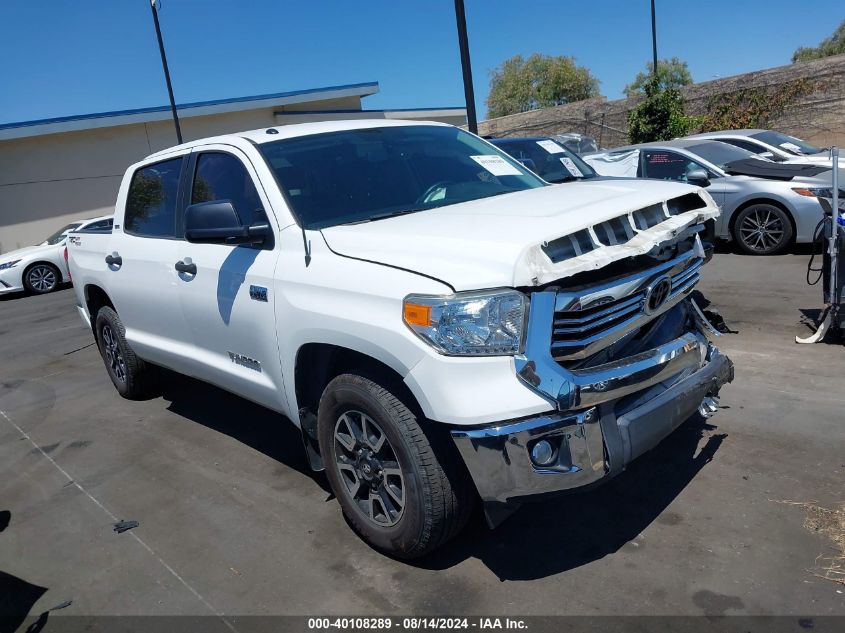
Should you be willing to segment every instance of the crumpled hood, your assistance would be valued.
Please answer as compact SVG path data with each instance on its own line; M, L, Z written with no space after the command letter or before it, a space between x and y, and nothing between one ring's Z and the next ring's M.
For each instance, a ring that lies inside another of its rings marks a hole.
M595 182L582 181L512 193L366 223L325 228L322 232L329 247L338 254L368 260L417 272L442 280L457 290L536 285L587 270L601 267L613 261L645 252L704 215L713 217L719 213L712 203L706 208L672 217L649 230L638 233L628 244L604 247L563 264L554 264L539 248L545 243L644 207L701 190L691 186L671 182L621 179Z

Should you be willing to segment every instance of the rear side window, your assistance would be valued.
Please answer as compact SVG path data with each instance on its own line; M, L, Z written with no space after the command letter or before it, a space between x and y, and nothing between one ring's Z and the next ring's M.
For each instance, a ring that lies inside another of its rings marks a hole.
M147 237L176 237L176 213L178 189L183 157L149 165L140 169L134 174L129 190L124 221L124 230L129 233Z
M243 226L250 225L254 223L267 221L263 206L251 177L240 159L230 154L219 152L209 152L198 155L190 204L194 204L218 200L229 200L234 207Z

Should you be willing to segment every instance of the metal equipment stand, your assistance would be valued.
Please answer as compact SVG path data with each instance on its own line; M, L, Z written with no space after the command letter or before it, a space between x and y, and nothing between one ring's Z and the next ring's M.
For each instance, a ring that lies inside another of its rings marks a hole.
M840 312L842 297L842 288L844 280L839 278L840 267L839 260L845 253L839 253L842 242L843 227L840 223L839 202L839 150L836 146L831 149L832 167L832 188L831 229L828 243L829 263L829 291L825 299L826 305L822 320L815 333L805 338L796 337L796 343L807 344L821 342L830 329L841 329ZM826 206L824 199L820 199L824 210Z

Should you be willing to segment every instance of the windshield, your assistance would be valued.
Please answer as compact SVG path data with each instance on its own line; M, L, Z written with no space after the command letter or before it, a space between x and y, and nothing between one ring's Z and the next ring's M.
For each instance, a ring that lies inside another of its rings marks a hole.
M780 148L793 155L809 155L821 153L823 150L797 138L773 131L764 131L758 133L752 134L751 137L772 146Z
M718 142L706 142L684 148L690 152L717 166L724 171L726 164L734 161L752 158L763 161L771 162L749 151L726 143Z
M495 139L490 141L508 153L548 182L558 183L581 179L589 179L597 176L596 172L578 156L551 139Z
M67 233L81 226L81 223L73 223L64 227L46 239L43 244L51 245L55 245L60 243L65 237Z
M292 209L304 228L317 229L343 224L374 220L544 186L543 182L517 162L473 135L451 126L419 125L348 130L292 138L261 144L259 148L273 171Z

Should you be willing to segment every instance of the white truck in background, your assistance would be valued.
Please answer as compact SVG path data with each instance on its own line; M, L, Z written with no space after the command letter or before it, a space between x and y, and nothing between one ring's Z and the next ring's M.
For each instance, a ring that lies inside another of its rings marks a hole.
M733 378L732 364L709 340L717 334L690 297L707 257L698 233L719 211L706 191L682 184L633 180L578 182L552 187L484 140L446 124L359 120L284 126L194 141L154 154L129 168L120 187L111 235L71 234L68 255L81 317L92 329L113 385L126 399L154 396L160 366L195 377L273 409L299 427L311 467L324 470L349 523L372 546L407 559L428 553L458 533L479 497L491 525L497 524L525 500L592 484L620 473L629 462L654 446L697 410L709 416L721 386Z

